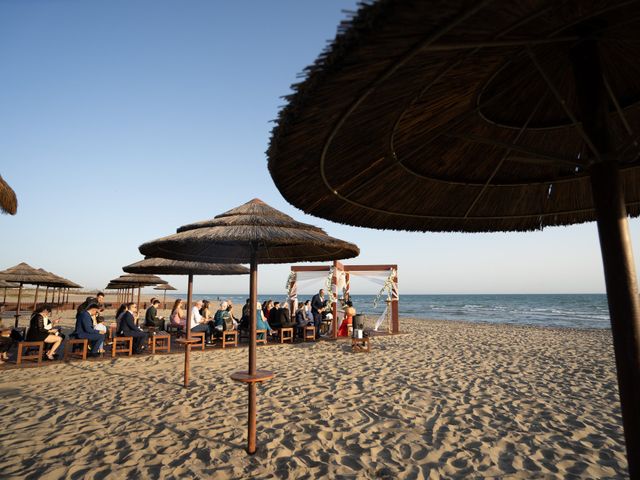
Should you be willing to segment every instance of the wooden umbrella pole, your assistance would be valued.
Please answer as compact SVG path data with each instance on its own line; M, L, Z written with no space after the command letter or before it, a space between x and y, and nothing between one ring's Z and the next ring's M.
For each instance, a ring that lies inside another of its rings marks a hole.
M34 297L33 310L35 310L37 306L37 302L39 290L39 285L40 287L39 283L36 287L36 289Z
M188 278L187 306L187 317L185 327L185 333L187 341L185 344L185 355L184 378L184 387L187 388L189 383L190 355L191 346L188 342L191 338L191 330L190 326L191 322L191 309L192 297L193 275L189 273Z
M19 319L20 317L21 297L23 283L21 281L19 285L19 290L16 309L15 320L15 328L18 328Z
M582 116L582 127L595 148L599 158L590 168L592 192L600 241L611 323L629 471L630 479L640 479L640 424L638 409L640 403L640 305L635 267L619 168L614 158L608 127L608 100L600 65L597 41L592 38L587 38L577 44L571 52L577 96Z
M251 254L250 269L250 317L249 367L248 372L250 376L257 374L257 361L256 357L257 351L256 337L257 323L257 258L255 250ZM248 389L248 443L247 450L249 454L253 454L257 451L256 442L257 386L256 382L250 382L247 387Z
M163 299L163 310L166 310L166 289L164 290Z
M4 304L6 304L7 288L6 286L4 289L3 305Z
M47 303L48 301L48 296L49 286L47 286L45 292L45 298L44 302Z

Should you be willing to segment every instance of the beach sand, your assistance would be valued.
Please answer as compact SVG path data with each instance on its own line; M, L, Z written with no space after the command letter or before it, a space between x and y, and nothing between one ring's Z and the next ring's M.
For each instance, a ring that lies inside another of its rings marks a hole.
M610 331L574 330L402 319L400 328L408 334L373 338L371 354L352 353L346 341L258 347L258 368L275 370L277 376L258 389L258 454L246 455L246 388L229 380L230 373L247 367L247 348L193 352L190 389L182 389L183 356L175 355L144 356L103 361L58 362L38 368L6 369L0 372L0 478L36 479L83 478L465 478L626 478L626 462Z

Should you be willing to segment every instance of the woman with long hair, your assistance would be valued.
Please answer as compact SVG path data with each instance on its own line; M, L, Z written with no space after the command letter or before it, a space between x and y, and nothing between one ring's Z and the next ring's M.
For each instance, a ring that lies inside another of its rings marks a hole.
M54 356L61 344L63 339L59 334L58 330L52 327L52 324L49 318L51 314L51 307L47 305L43 305L34 311L30 320L30 324L26 340L29 341L41 341L52 346L45 355L48 360L54 360Z
M180 328L184 328L186 324L186 314L184 308L184 303L182 299L176 299L174 303L173 307L171 311L170 320L171 325L176 326Z

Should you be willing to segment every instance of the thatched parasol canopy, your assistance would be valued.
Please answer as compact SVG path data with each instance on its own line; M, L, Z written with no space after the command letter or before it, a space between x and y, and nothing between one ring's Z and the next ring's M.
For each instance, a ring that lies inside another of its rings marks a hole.
M294 87L295 93L281 112L270 143L268 166L275 184L288 202L310 214L346 224L386 229L445 231L517 231L592 221L596 218L588 167L603 154L586 136L579 119L581 107L570 56L590 27L600 53L612 147L621 170L628 213L636 217L640 212L640 167L638 142L640 138L640 4L636 2L595 2L542 0L533 2L484 2L476 4L458 1L384 1L363 7L356 17L343 25L333 44L307 71L307 79ZM309 179L318 180L309 189Z
M139 287L155 285L168 283L155 275L145 274L125 274L111 280L109 284L119 284L123 286L132 286Z
M354 18L343 25L335 41L308 71L307 79L297 85L274 130L269 151L269 169L278 188L288 201L310 214L348 224L378 228L429 231L525 231L597 220L605 273L630 474L640 479L640 335L640 302L626 216L640 215L640 2L617 0L602 2L540 0L527 2L399 1L385 0L363 6ZM309 179L318 179L313 188L309 188Z
M32 267L26 263L23 262L15 266L2 271L0 271L0 280L3 280L23 284L42 285L51 280L49 273L41 271Z
M173 260L161 258L148 258L123 267L124 272L140 274L147 273L174 275L230 275L249 274L249 269L241 265L233 264L219 264Z
M8 185L4 179L0 175L0 211L13 215L17 212L17 198L15 193L12 188Z
M0 280L0 288L19 288L20 285L16 283L9 282L2 280Z
M287 263L299 261L319 261L356 257L360 252L356 245L330 237L322 229L296 221L258 199L253 199L245 204L219 215L210 220L187 225L180 228L176 234L143 244L139 249L143 255L181 260L217 263L250 263L250 324L249 367L246 372L236 372L231 378L248 384L249 403L247 451L251 454L256 453L256 410L257 384L273 377L273 372L256 370L256 313L257 291L257 263Z
M254 255L256 263L287 263L303 261L321 261L331 259L350 258L359 255L359 248L353 244L330 237L320 228L296 221L258 199L255 199L206 221L186 225L178 229L178 233L143 244L139 249L141 253L148 256L200 262L223 263L249 263Z
M45 285L53 279L46 271L44 272L34 268L24 262L5 270L0 271L0 280L18 283L19 287L15 319L15 327L17 328L19 323L22 297L22 287L24 284L41 285Z
M173 291L177 290L176 288L169 284L165 284L167 285L159 285L155 287L154 286L154 290L167 291Z

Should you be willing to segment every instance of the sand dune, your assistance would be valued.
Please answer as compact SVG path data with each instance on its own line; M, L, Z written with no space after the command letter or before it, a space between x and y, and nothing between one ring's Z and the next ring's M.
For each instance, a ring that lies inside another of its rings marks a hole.
M372 354L353 354L345 341L259 347L257 367L275 370L277 377L258 389L258 453L251 457L244 452L246 429L246 389L228 378L233 371L246 366L247 350L210 350L192 354L192 387L183 390L181 355L146 356L96 362L77 362L3 371L0 381L0 418L3 433L0 451L0 477L5 478L312 478L625 478L626 466L610 331L576 331L402 319L402 328L410 334L374 339Z

